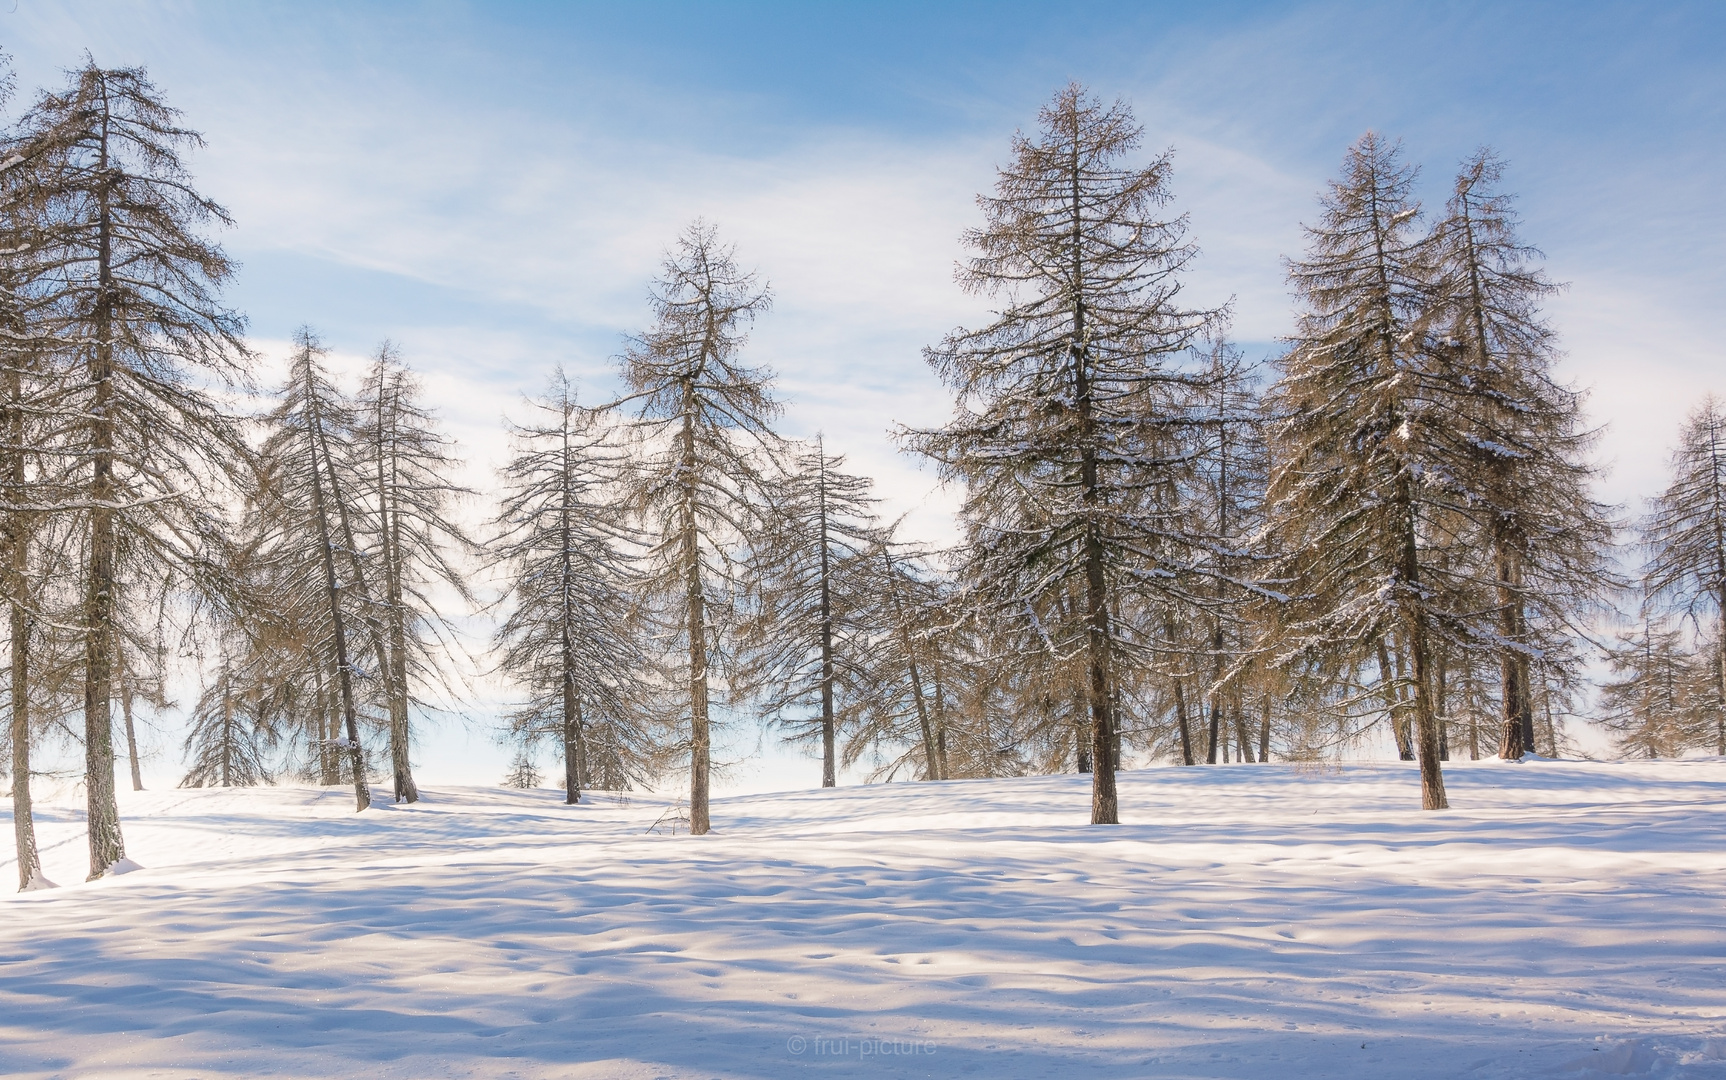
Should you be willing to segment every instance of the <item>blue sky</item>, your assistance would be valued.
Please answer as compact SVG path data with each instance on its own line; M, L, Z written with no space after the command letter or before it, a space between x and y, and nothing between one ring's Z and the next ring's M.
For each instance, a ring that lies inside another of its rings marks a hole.
M1726 283L1726 215L1718 189L1726 159L1726 6L1715 4L804 3L426 4L18 3L0 14L0 42L16 59L22 102L90 50L103 65L143 65L210 143L194 164L202 187L238 219L224 243L244 266L230 293L266 354L308 322L342 353L358 356L387 336L401 343L483 480L501 448L499 418L561 362L598 398L610 387L609 359L645 318L644 290L666 244L697 214L713 219L776 291L776 307L757 327L752 354L780 371L789 434L824 432L926 537L944 536L952 498L892 446L889 427L940 422L948 402L918 350L983 309L950 283L957 242L1012 135L1068 79L1133 104L1151 149L1175 148L1174 193L1204 254L1188 285L1197 302L1235 301L1235 333L1253 356L1268 354L1291 320L1279 259L1300 251L1300 224L1349 143L1370 127L1405 141L1429 207L1441 206L1454 163L1482 143L1505 155L1531 240L1570 289L1550 306L1574 381L1592 388L1610 499L1632 505L1659 483L1666 445L1682 413L1705 389L1726 392L1717 320Z

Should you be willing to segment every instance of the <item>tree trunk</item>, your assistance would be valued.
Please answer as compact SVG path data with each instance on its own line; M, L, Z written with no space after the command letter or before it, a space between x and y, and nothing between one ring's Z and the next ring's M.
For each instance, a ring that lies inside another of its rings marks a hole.
M393 443L399 416L398 389L389 384L388 372L380 355L377 425L377 476L380 522L379 534L383 550L389 645L388 657L380 655L380 676L384 679L390 719L390 740L395 802L416 803L420 796L412 774L406 663L406 632L402 582L402 551L398 503L395 494L399 484L399 472Z
M1492 542L1498 565L1498 600L1503 727L1499 753L1503 759L1516 760L1534 749L1533 709L1529 684L1524 611L1520 575L1523 540L1508 515L1508 504L1518 497L1511 476L1512 464L1500 464L1494 468L1501 506L1493 521ZM1469 202L1466 196L1461 199L1461 218L1470 285L1469 316L1475 364L1484 371L1492 364L1485 297L1480 275L1480 261Z
M1399 714L1404 708L1404 702L1397 688L1397 679L1388 654L1386 643L1381 635L1377 645L1377 657L1389 723L1397 746L1399 758L1406 761L1414 760L1415 756L1406 729L1402 723Z
M1216 697L1213 692L1209 699L1208 706L1207 748L1207 764L1218 764L1219 757L1220 711Z
M1253 763L1253 757L1252 740L1247 731L1246 720L1239 700L1234 698L1231 702L1231 710L1234 720L1235 732L1238 748L1238 760L1242 763Z
M1092 719L1093 799L1091 824L1116 824L1119 820L1116 780L1116 726L1113 704L1110 610L1105 552L1095 516L1101 508L1098 444L1088 366L1086 292L1082 240L1084 234L1077 118L1075 114L1070 170L1072 337L1067 349L1072 365L1081 450L1080 471L1080 497L1087 514L1082 557L1085 576L1087 664Z
M388 566L388 578L390 667L387 685L389 694L392 767L394 772L396 801L413 804L421 799L411 768L411 744L407 697L406 632L399 564Z
M1556 741L1556 729L1551 710L1551 692L1549 687L1543 690L1542 699L1542 709L1544 733L1546 737L1546 756L1555 759L1559 756Z
M1116 730L1111 683L1111 637L1104 549L1095 524L1090 522L1085 529L1084 552L1087 610L1087 654L1092 722L1093 795L1092 824L1118 824L1119 818L1116 779ZM1091 400L1082 351L1074 349L1079 413L1087 430L1081 464L1081 492L1084 503L1094 511L1100 504L1097 454L1090 429ZM1082 306L1079 333L1082 341Z
M1084 559L1086 572L1087 614L1087 652L1092 722L1093 793L1092 824L1116 824L1119 820L1116 780L1116 729L1111 688L1111 640L1104 552L1095 524L1086 527ZM1096 452L1088 440L1081 467L1083 499L1089 507L1097 507L1099 500ZM1080 413L1088 414L1090 408L1089 391L1081 375Z
M92 471L88 572L83 610L85 655L84 710L88 846L90 857L90 881L101 877L125 855L115 793L111 706L113 688L112 647L116 624L116 502L115 465L113 311L115 287L112 274L111 178L99 188L98 257L99 292L95 314L95 341L89 350L88 377L94 393L90 414ZM99 169L109 176L107 115L103 118Z
M571 555L573 544L574 464L570 433L572 411L566 387L562 405L561 427L559 527L560 653L566 805L579 804L584 779L579 700L573 633L573 569Z
M582 770L583 760L581 730L581 717L579 703L570 683L566 679L563 706L563 719L562 730L565 777L566 806L580 803L583 784Z
M232 787L232 768L237 742L230 690L231 684L230 673L224 670L221 676L222 684L222 700L223 752L221 760L220 780L223 788Z
M826 498L825 468L826 462L823 443L817 441L817 456L819 460L818 494L818 524L820 588L819 592L821 665L820 682L821 689L823 768L822 787L836 787L836 731L834 705L833 626L831 606L830 560Z
M1726 513L1717 512L1715 546L1717 583L1715 593L1717 612L1716 661L1714 668L1717 754L1726 758Z
M1424 615L1416 611L1408 623L1414 671L1415 726L1422 786L1422 809L1436 810L1449 808L1438 752L1438 732L1430 701L1429 682L1429 650Z
M26 499L25 432L21 362L14 357L6 368L7 418L5 435L6 489L14 509L5 513L0 531L6 546L6 567L9 619L10 668L9 677L12 801L20 892L45 886L34 827L31 791L30 670L33 623L27 607L30 524L21 508Z
M1090 743L1088 717L1088 697L1080 692L1073 704L1074 711L1072 723L1075 757L1075 769L1078 774L1088 775L1093 772L1093 762Z
M1450 714L1448 696L1448 650L1441 650L1435 664L1435 706L1438 718L1440 749L1440 761L1447 761L1451 758L1448 739Z
M1273 707L1271 697L1267 694L1264 699L1262 709L1262 717L1259 735L1259 763L1266 763L1270 762L1270 748L1272 715Z
M114 652L119 676L119 686L131 779L134 791L144 791L141 776L140 762L134 723L134 690L127 667L125 649L117 644Z
M948 755L947 726L947 714L941 680L941 667L938 661L934 666L932 677L934 693L932 713L935 725L937 758L939 763L941 778L946 779L952 778Z
M124 727L127 743L132 785L134 791L144 791L134 721L134 693L131 687L122 682L121 697Z
M1498 592L1499 612L1499 633L1507 645L1501 649L1501 672L1503 724L1499 756L1508 760L1517 760L1534 749L1533 714L1528 677L1528 659L1521 647L1524 638L1522 604L1517 569L1507 541L1500 539Z
M1184 690L1184 680L1178 677L1173 680L1176 716L1178 725L1183 766L1191 766L1196 763L1193 748L1186 700Z
M1715 676L1717 739L1717 754L1726 758L1726 597L1719 600L1720 612L1717 629Z
M330 744L335 739L337 725L332 720L333 711L323 673L324 656L314 657L313 671L320 777L320 784L332 786L340 783L339 757Z
M1401 541L1400 573L1405 594L1401 602L1405 640L1412 659L1415 732L1421 780L1423 810L1449 809L1438 753L1438 732L1431 700L1430 646L1425 611L1417 597L1419 585L1418 552L1411 493L1406 489L1410 482L1405 476L1399 483L1402 506L1406 508Z
M318 453L321 448L333 494L336 483L334 464L324 437L309 365L307 372L308 409L311 414L313 497L332 625L338 685L346 730L350 764L356 799L356 813L369 808L370 798L363 753L358 734L355 702L352 687L352 671L347 644L344 618L339 598L339 586L335 568L333 544L329 528L327 503L318 466Z
M418 795L408 762L405 672L402 686L396 684L397 667L386 644L385 630L368 610L362 617L371 644L379 679L384 687L390 727L393 790L395 801L417 801ZM333 505L344 543L344 549L355 589L370 605L375 606L375 595L368 587L346 501L342 496L337 472L320 422L318 434L322 444L329 486L328 504ZM391 535L387 518L379 523L385 559L386 591L391 574L389 568ZM386 508L380 503L380 513ZM391 603L392 612L398 606Z
M399 699L393 686L396 667L389 653L384 633L374 616L365 613L361 618L370 639L378 676L385 688L390 724L394 798L400 802L404 796L402 763L405 759L405 742L397 738L398 730L406 731L405 699ZM355 591L370 603L375 595L370 592L358 554L357 543L347 511L347 505L341 496L338 477L325 439L324 451L330 489L328 502L334 505L337 520L343 535L345 551ZM412 784L410 771L407 775L408 785ZM401 705L398 728L398 700Z
M691 712L690 829L692 835L704 835L710 830L709 807L711 754L707 670L708 665L705 617L705 598L701 570L697 514L696 459L694 424L694 384L686 379L684 387L684 410L682 434L682 487L681 554L686 581L686 610L689 656L689 685Z
M16 592L10 606L11 661L10 684L11 714L10 718L12 791L12 801L20 892L44 885L33 821L31 778L29 711L29 647L30 621ZM19 561L14 551L12 558L12 574L15 583L22 573L17 569Z
M936 748L935 733L922 685L914 648L914 640L904 615L902 602L898 589L898 581L889 548L883 543L882 553L887 573L887 584L892 612L906 657L910 684L925 754L925 778L931 780L945 780Z

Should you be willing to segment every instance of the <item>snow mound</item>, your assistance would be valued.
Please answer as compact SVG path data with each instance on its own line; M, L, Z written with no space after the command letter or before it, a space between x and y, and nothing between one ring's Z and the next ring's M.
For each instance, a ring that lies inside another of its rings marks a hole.
M58 888L57 884L45 877L39 871L32 874L28 883L24 885L20 891L25 892L32 892Z
M142 865L129 858L122 858L107 867L103 874L104 877L114 877L145 869Z
M1647 1076L1657 1068L1672 1064L1671 1058L1657 1052L1640 1038L1614 1043L1609 1042L1594 1048L1594 1052L1569 1062L1563 1072L1582 1080L1593 1080L1604 1077Z

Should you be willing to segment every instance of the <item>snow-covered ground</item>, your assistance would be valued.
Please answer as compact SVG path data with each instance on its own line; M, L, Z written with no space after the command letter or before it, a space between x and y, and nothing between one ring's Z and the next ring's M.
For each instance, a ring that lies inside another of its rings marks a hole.
M364 1077L729 1078L803 1075L1037 1077L1586 1077L1632 1075L1726 1078L1726 761L1450 765L1453 812L1420 813L1413 766L1156 768L1122 776L1122 827L1088 827L1086 777L957 782L746 796L715 802L710 837L648 833L667 803L651 796L565 808L558 792L434 787L422 805L354 814L343 790L298 788L124 794L128 851L145 869L86 885L79 813L50 805L40 815L47 870L64 888L0 898L0 1075L11 1077Z

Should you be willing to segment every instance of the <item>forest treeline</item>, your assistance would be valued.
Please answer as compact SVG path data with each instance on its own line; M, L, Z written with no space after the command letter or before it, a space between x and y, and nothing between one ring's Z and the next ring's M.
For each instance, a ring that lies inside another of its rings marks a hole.
M1402 758L1417 762L1425 808L1444 808L1443 760L1561 752L1598 648L1611 658L1598 716L1631 753L1726 752L1726 452L1721 404L1706 398L1682 426L1669 487L1634 526L1637 572L1624 581L1617 511L1599 502L1581 393L1557 376L1558 347L1541 305L1557 290L1522 237L1499 159L1484 149L1460 165L1444 206L1424 210L1400 146L1370 133L1350 147L1287 274L1297 309L1285 350L1254 364L1229 342L1229 309L1195 304L1182 287L1198 249L1172 199L1170 155L1147 155L1131 110L1066 87L1013 142L958 269L959 286L992 302L990 322L953 330L925 355L956 401L948 424L896 434L962 494L957 544L937 551L906 542L840 453L781 435L773 373L747 359L748 333L772 298L711 224L696 221L668 249L644 326L618 356L616 396L585 401L559 371L518 420L483 522L409 363L386 343L360 373L335 372L314 330L300 330L279 385L257 387L243 319L220 300L234 267L210 235L229 217L196 190L183 156L201 142L140 72L88 64L19 114L1 147L0 576L8 609L7 744L21 887L43 886L31 815L32 748L75 745L84 757L92 877L125 859L114 781L120 741L140 787L134 706L161 707L175 658L193 656L200 685L186 742L186 785L249 785L289 777L416 801L412 742L429 706L462 696L460 618L487 613L496 629L483 661L515 691L503 735L522 749L511 778L533 783L538 752L560 759L567 801L688 770L688 830L706 833L715 725L756 720L819 753L825 786L850 767L876 780L929 780L1074 771L1092 775L1094 823L1118 821L1115 774L1126 755L1193 764L1322 759L1387 728ZM1600 636L1627 597L1637 610L1632 632Z

